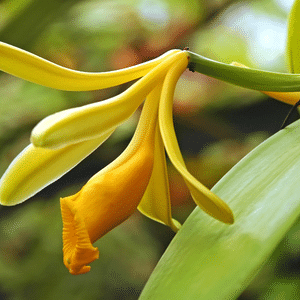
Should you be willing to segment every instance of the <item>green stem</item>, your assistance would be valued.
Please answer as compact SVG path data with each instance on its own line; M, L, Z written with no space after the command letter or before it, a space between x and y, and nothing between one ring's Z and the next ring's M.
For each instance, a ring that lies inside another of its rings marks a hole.
M263 91L286 92L300 91L300 74L293 74L273 72L235 66L212 60L195 53L188 51L190 56L189 69L214 78L243 87L255 90Z

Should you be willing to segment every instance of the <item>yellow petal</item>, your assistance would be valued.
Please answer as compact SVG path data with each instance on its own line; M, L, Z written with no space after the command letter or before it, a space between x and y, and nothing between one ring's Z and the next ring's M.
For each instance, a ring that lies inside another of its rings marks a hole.
M163 86L162 95L159 110L159 120L160 128L165 147L169 157L175 168L180 172L189 188L193 198L197 205L213 217L225 223L232 224L234 221L233 215L230 209L225 202L224 202L208 189L189 173L186 167L179 148L174 129L173 123L172 108L174 92L176 84L182 72L186 69L187 61L180 61L174 65L174 67L167 74Z
M61 199L61 206L63 222L63 240L64 264L69 270L71 274L81 274L89 271L90 267L86 265L94 261L98 256L98 249L91 246L95 241L125 220L135 211L145 191L151 176L153 166L154 152L155 130L157 119L158 99L156 99L157 91L162 86L159 86L150 93L146 100L138 126L133 138L128 146L122 154L114 161L91 178L81 190L77 194Z
M59 178L75 166L93 151L108 138L112 131L105 135L96 139L70 145L64 148L54 150L34 147L32 144L23 150L13 161L0 180L0 203L3 205L14 205L23 202Z
M117 96L107 100L77 108L66 110L47 117L38 124L32 131L31 141L35 146L40 147L58 148L68 144L93 138L114 128L129 118L142 102L146 96L164 76L171 64L184 55L182 51L167 58L124 92Z
M71 91L84 91L102 89L118 85L136 79L145 75L154 67L167 57L176 53L181 51L179 50L171 50L159 57L148 62L131 67L115 71L97 73L76 71L60 66L28 52L18 48L2 42L0 42L0 70L29 81L52 88Z
M172 219L171 212L171 205L169 191L169 186L167 168L164 147L162 139L160 133L158 124L157 123L155 141L154 162L152 174L148 185L144 195L138 207L139 211L148 217L156 221L171 227L172 230L176 232L180 229L180 223L174 219Z
M260 91L268 96L275 99L286 103L292 105L296 104L300 99L300 92L278 92ZM235 66L246 68L248 68L248 67L240 63L236 62L232 62L231 64Z

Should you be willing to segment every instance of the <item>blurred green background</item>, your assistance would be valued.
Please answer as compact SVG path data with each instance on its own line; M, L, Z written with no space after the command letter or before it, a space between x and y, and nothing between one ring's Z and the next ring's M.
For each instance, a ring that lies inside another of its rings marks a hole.
M122 68L143 62L158 56L169 49L189 47L191 51L227 63L237 61L251 67L274 71L287 72L285 53L287 17L293 0L261 0L243 1L221 0L121 0L117 1L55 0L1 0L0 5L0 40L30 51L44 58L70 68L85 71L104 71ZM77 192L89 178L121 153L128 143L134 131L140 111L117 130L107 142L70 172L27 202L15 207L0 207L0 298L9 300L36 299L137 299L146 281L174 234L169 228L149 220L137 212L123 224L95 243L100 251L100 259L92 263L92 269L87 275L71 276L62 263L62 224L58 198ZM257 92L239 88L199 74L186 71L178 83L174 105L174 120L178 139L189 169L205 185L212 187L231 167L256 146L278 130L290 107L271 99ZM125 90L128 85L92 92L70 92L58 91L36 85L5 74L0 73L0 176L11 161L29 142L30 131L43 117L60 110L106 99ZM300 299L300 223L294 226L247 289L238 299ZM194 207L188 191L179 175L170 167L170 185L174 217L183 222Z

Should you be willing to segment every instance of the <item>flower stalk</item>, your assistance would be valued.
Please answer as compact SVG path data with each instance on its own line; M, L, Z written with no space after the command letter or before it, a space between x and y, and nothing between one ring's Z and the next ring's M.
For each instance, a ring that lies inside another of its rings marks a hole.
M189 66L190 70L195 71L200 73L232 84L251 89L261 91L284 92L291 92L300 91L300 75L298 74L282 73L272 72L248 68L241 68L237 66L216 61L192 52L188 51L190 58Z

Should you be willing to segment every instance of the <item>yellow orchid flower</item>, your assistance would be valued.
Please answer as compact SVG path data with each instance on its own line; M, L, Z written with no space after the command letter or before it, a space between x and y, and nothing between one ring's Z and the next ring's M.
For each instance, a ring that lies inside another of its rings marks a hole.
M184 166L178 146L173 128L169 123L172 109L172 100L177 80L188 64L187 56L183 57L171 67L167 74L162 87L159 83L147 97L137 129L131 142L123 153L113 162L90 179L80 192L72 196L61 199L61 205L64 227L63 235L64 245L64 262L71 274L81 274L89 271L91 267L85 265L98 258L98 249L93 247L92 243L129 217L138 206L140 211L149 217L166 224L177 231L181 225L171 218L170 201L167 186L163 145L165 145L171 159L175 166L185 178L194 198L206 212L226 223L232 223L233 219L232 214L228 206L191 176ZM160 109L163 113L159 115L160 125L157 121L159 101ZM158 180L162 180L162 187L157 187ZM160 130L163 137L163 143L161 143Z
M41 121L33 130L31 138L32 143L15 159L0 180L0 203L6 205L13 205L24 201L47 185L56 180L69 170L107 139L117 126L126 120L146 98L138 126L132 140L124 152L114 161L91 178L77 194L61 199L61 207L63 222L64 263L72 274L80 274L88 272L91 268L86 265L99 257L98 249L92 246L95 241L126 219L138 208L143 214L170 227L176 232L181 225L172 218L165 155L165 148L172 163L183 177L197 205L213 217L227 224L232 224L234 220L231 210L224 202L194 178L187 170L180 151L173 126L172 105L176 83L188 64L189 54L185 51L173 50L151 62L127 69L106 73L84 73L63 68L17 48L0 44L0 66L3 70L31 81L56 88L64 88L62 81L66 75L67 89L85 90L111 86L118 83L115 79L110 81L109 76L117 76L121 83L143 76L122 94L107 100L77 108L69 109L50 116ZM39 74L27 74L26 68ZM9 61L2 62L3 57ZM14 54L17 58L15 65Z

